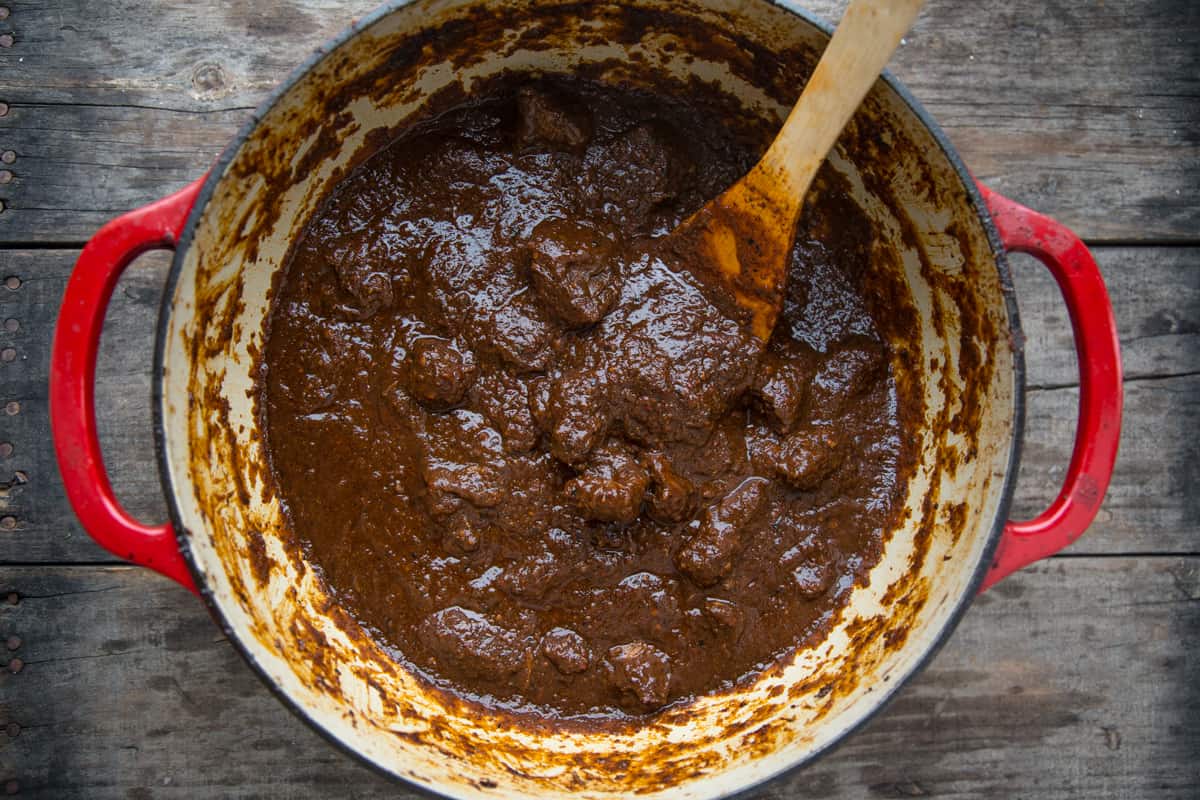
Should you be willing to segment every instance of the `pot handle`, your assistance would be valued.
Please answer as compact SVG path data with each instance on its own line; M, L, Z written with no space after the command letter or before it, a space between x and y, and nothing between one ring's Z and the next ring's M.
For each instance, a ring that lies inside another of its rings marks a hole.
M1017 570L1066 548L1082 534L1097 514L1110 482L1119 443L1123 402L1122 369L1118 336L1110 300L1096 261L1080 239L1063 225L978 184L1006 250L1031 254L1047 267L1060 287L1071 320L1079 368L1079 415L1071 460L1060 493L1045 512L1030 521L1008 522L980 592Z
M68 282L56 326L50 362L50 415L53 441L66 493L84 528L97 543L119 557L153 569L196 592L196 586L180 552L171 523L147 526L130 516L117 501L106 472L98 438L94 404L95 371L98 348L108 303L120 275L137 256L152 249L174 249L202 184L204 177L176 193L121 216L104 225L85 245Z

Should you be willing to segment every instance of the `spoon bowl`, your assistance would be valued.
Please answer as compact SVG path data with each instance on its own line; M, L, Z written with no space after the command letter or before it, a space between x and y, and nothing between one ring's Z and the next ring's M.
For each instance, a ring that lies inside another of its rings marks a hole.
M818 169L915 19L925 0L852 0L801 95L774 141L750 172L696 212L669 235L669 247L691 272L711 287L723 288L742 313L745 323L760 343L769 339L783 304L791 245L806 194Z

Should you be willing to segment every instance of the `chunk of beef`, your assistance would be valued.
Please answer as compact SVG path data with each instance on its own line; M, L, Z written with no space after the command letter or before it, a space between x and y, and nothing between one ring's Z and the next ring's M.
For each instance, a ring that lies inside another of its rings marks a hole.
M506 569L498 580L499 587L508 595L525 600L538 600L552 587L563 566L551 553L545 552L530 557Z
M568 628L556 627L547 632L542 639L541 646L542 652L558 671L565 675L577 674L587 670L591 663L591 653L587 643L581 635Z
M467 503L478 509L496 507L507 497L512 476L512 465L504 453L500 434L479 413L461 408L444 413L428 414L409 401L413 408L408 415L410 422L421 433L418 437L422 456L420 470L427 489L429 510L434 516L446 517Z
M706 597L703 604L703 616L712 623L713 627L720 631L735 631L741 627L744 615L740 607L735 603L731 601L713 597Z
M471 395L472 403L481 410L491 423L502 434L504 450L511 454L527 453L537 444L538 431L529 404L530 391L521 379L508 371L500 370L481 375L476 382Z
M863 336L852 336L830 348L820 369L813 380L810 389L811 405L814 413L826 419L835 419L842 414L846 404L861 396L881 374L885 364L885 353L881 343Z
M489 508L498 505L503 498L506 489L499 471L483 464L441 464L426 467L424 474L426 485L429 492L432 512L439 515L448 514L459 508L459 503L455 499L463 500L478 508Z
M811 429L794 433L786 437L774 448L775 456L774 466L778 474L794 487L801 490L810 491L816 488L837 469L843 459L838 440L831 430Z
M675 197L678 193L682 166L672 163L669 145L665 141L668 131L648 123L642 123L619 135L593 154L589 152L586 167L590 174L592 185L596 187L603 202L616 211L614 222L623 221L636 228L644 226L647 218L655 207Z
M593 364L591 368L582 368L557 380L537 379L530 385L529 397L531 414L540 428L547 433L548 448L554 457L567 464L576 464L584 461L600 441L609 424L611 408L604 400L607 389L607 376L602 367Z
M516 632L496 624L480 613L458 606L450 606L427 617L419 626L418 635L422 644L432 652L437 660L466 675L493 680L503 680L527 668L532 644Z
M327 261L336 273L340 287L354 299L354 308L343 307L343 311L353 319L362 320L390 307L394 301L391 275L379 267L390 262L383 239L373 230L366 229L340 237L329 242L326 249Z
M518 91L517 104L518 119L516 135L518 146L524 148L548 145L569 150L578 150L584 147L591 138L592 126L590 115L586 110L573 108L561 101L531 87L523 87Z
M691 482L676 471L665 456L660 453L650 453L644 457L644 463L651 477L651 487L647 500L650 515L655 519L664 522L680 522L690 518L694 510L695 490Z
M697 585L704 587L713 585L729 574L745 528L752 525L767 506L766 482L759 477L746 480L715 505L706 510L699 529L675 555L675 563L678 569Z
M613 258L615 248L612 239L592 224L562 219L548 219L538 224L533 232L529 248L531 279L535 290L547 311L569 326L583 326L596 323L611 309L618 296L619 285Z
M741 476L754 471L746 462L749 453L748 438L742 421L731 415L720 422L700 447L695 448L689 460L689 474L697 487L699 506L706 507L721 499L741 482ZM770 474L767 472L756 472L755 474Z
M484 293L474 298L467 329L473 343L479 348L486 348L521 373L542 371L550 364L554 336L552 328L543 311L526 295L520 294L488 298Z
M785 552L781 558L781 564L786 574L790 573L791 584L794 590L803 597L810 600L818 599L829 590L835 579L835 565L832 560L828 549L818 541L811 540L797 545Z
M460 404L476 378L477 368L473 354L468 350L461 349L454 342L437 337L427 336L416 340L409 351L407 359L411 395L424 406L433 410L444 410Z
M832 585L834 576L832 566L829 562L809 559L796 566L792 572L792 578L797 591L804 597L811 600L817 599L824 595Z
M671 677L671 664L669 656L647 642L633 642L612 647L608 650L605 664L610 682L626 696L636 701L643 710L653 710L665 704L669 697Z
M421 319L452 331L481 356L494 355L521 372L542 371L549 363L556 333L553 323L532 297L523 270L515 268L513 251L498 247L491 231L481 231L478 227L449 225L432 232L422 252L420 267L424 274L423 293L429 302L422 305Z
M679 598L682 589L678 580L643 571L626 576L605 598L606 607L597 610L603 613L623 615L626 619L632 621L631 630L636 630L639 636L657 640L673 636L679 632L684 617Z
M551 453L570 464L580 460L602 437L609 425L619 426L626 437L647 448L675 442L703 443L712 434L713 426L752 381L754 337L706 296L693 277L666 264L649 244L650 250L628 266L618 304L595 328L569 338L550 377L545 407Z
M477 550L479 543L479 538L474 525L466 515L459 515L447 528L443 537L443 545L448 552L454 555L460 556L468 554Z
M638 517L649 483L649 474L630 453L621 448L611 446L593 453L582 473L566 483L564 490L576 505L582 515L589 519L626 524L633 522Z
M809 386L816 373L818 353L806 344L777 336L762 357L751 390L751 395L771 426L777 431L784 434L791 432L801 420L809 399Z

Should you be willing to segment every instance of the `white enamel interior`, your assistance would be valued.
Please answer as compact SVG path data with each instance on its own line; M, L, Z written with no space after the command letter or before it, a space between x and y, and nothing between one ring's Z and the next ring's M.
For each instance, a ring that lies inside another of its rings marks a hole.
M911 434L922 444L922 465L909 493L910 517L889 541L884 556L826 641L736 694L707 697L644 728L617 734L523 729L430 692L354 632L330 604L314 574L281 542L279 505L261 492L265 463L249 393L272 283L293 238L342 166L359 151L369 130L399 125L436 88L509 69L569 72L581 64L644 57L636 68L712 79L741 99L749 113L780 119L787 106L711 57L688 58L689 40L651 24L640 38L571 44L592 22L544 3L522 4L518 22L490 41L466 71L434 62L406 74L397 44L466 16L476 5L460 0L434 0L398 7L329 53L276 102L221 171L178 268L164 340L162 411L166 457L179 523L210 600L255 665L312 722L379 767L433 790L456 797L613 796L638 790L667 797L708 798L741 790L806 759L835 741L871 713L939 641L982 561L999 511L1012 443L1017 394L1005 296L992 247L955 169L931 133L898 95L881 82L868 103L880 137L912 145L885 168L897 204L873 195L852 154L840 148L833 159L880 230L878 249L902 267L921 321L909 342L931 421ZM759 0L706 0L688 3L637 0L632 5L686 15L731 33L732 53L745 41L779 52L818 52L826 36L800 16ZM321 117L323 100L392 55L398 80L416 94L356 98L342 118ZM966 291L997 331L990 341L964 340L994 366L988 381L962 385L958 299ZM956 413L962 391L980 399L982 413L974 427L955 434L935 429L934 412ZM337 153L296 176L287 172L324 131L347 134ZM549 49L529 50L517 44L519 33L536 23L567 38ZM257 534L272 567L261 583L250 558ZM268 193L285 198L274 221L259 214ZM903 244L901 218L913 224L918 246ZM928 551L911 565L921 530L929 536ZM937 460L948 448L958 453L956 470ZM430 43L409 53L439 56ZM957 536L953 515L966 518Z

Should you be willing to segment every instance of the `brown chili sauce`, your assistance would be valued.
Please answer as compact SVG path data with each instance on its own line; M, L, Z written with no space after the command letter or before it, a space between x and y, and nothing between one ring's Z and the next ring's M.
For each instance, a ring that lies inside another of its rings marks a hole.
M911 398L902 397L883 330L864 299L861 279L871 268L871 227L829 171L823 174L802 218L791 260L786 307L764 352L710 290L659 251L655 241L748 170L767 142L692 98L609 88L580 79L510 80L410 127L339 183L294 246L270 315L259 397L273 479L291 529L335 599L402 663L441 689L487 706L554 717L623 718L732 686L805 645L818 641L874 564L900 513L914 452L901 433Z

